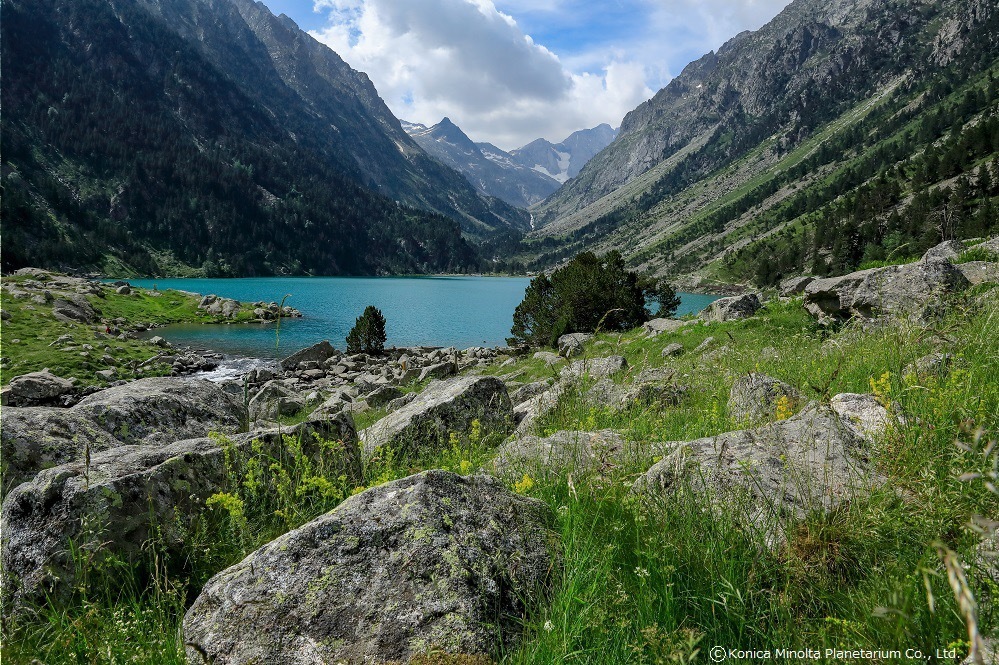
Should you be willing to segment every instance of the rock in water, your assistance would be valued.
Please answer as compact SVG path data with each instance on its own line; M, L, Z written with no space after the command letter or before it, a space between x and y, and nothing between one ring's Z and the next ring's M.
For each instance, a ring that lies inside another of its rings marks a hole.
M473 420L478 420L483 431L490 432L497 431L508 432L513 424L512 406L504 383L496 377L466 376L432 383L412 401L383 418L361 433L365 456L370 458L379 447L404 455L417 454L422 451L439 449L447 443L451 431L460 434L470 431Z
M434 651L450 654L492 654L515 645L525 611L544 599L561 566L559 538L553 531L554 515L544 503L509 492L499 481L485 476L463 477L443 471L429 471L356 494L330 513L275 540L211 579L184 618L183 629L188 658L191 665L217 665L408 662L413 656Z
M230 488L225 459L250 454L256 440L260 454L281 457L284 443L282 435L303 433L303 453L315 461L321 455L325 464L353 482L359 481L361 468L352 419L342 415L334 422L239 435L229 441L207 438L179 441L163 447L121 446L94 455L88 467L82 460L40 472L35 478L14 488L3 502L0 525L4 536L0 550L2 564L4 608L15 613L41 600L48 593L60 599L74 586L75 570L68 544L90 550L97 571L99 562L110 556L127 563L143 556L142 548L155 535L161 548L181 561L193 518L204 512L207 497ZM341 440L344 446L313 445L312 432L324 439Z

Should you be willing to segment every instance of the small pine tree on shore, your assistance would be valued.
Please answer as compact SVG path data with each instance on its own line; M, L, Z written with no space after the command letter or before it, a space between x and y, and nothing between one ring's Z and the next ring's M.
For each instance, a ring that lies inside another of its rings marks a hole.
M383 353L386 339L386 320L379 308L369 305L364 311L362 315L356 319L355 326L351 329L346 338L347 349L348 353L365 353L376 355Z

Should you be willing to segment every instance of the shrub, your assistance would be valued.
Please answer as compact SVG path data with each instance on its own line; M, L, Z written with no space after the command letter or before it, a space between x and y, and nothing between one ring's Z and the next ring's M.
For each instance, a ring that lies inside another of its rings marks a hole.
M348 353L356 353L381 354L384 350L384 346L386 339L386 333L385 329L386 321L380 310L370 304L364 311L361 317L357 318L355 325L348 334L346 338L347 349Z
M641 276L626 269L620 252L613 251L601 257L589 252L580 253L565 266L548 275L540 275L532 280L522 301L515 311L509 343L525 343L536 346L554 346L561 335L576 332L593 332L599 327L610 330L626 330L636 327L650 318L647 301L659 302L659 316L668 316L675 312L680 302L669 283Z

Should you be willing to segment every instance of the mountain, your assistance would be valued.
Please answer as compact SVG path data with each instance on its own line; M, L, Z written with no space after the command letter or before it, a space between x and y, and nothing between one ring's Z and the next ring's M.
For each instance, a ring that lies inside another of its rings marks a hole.
M539 268L553 265L581 250L621 250L632 267L681 279L695 286L712 282L771 284L788 274L839 274L874 262L914 256L941 240L995 230L999 137L995 78L999 67L999 7L987 0L796 0L759 31L743 33L686 67L671 83L625 117L617 137L558 192L533 210L539 228L530 234L521 258Z
M475 269L480 259L460 234L479 239L528 227L529 215L497 200L480 197L462 176L429 156L405 133L366 78L283 16L274 16L263 4L245 0L3 0L2 47L4 270L27 264L136 272L217 271L239 274L306 272L322 274L408 272Z
M514 160L521 165L548 176L562 184L579 174L585 164L614 140L618 132L605 123L596 127L575 132L559 144L554 144L544 139L538 139L510 153Z
M422 124L403 122L403 128L426 152L464 175L477 191L487 196L495 197L511 205L526 208L543 200L559 187L559 182L545 175L517 163L508 153L488 143L475 143L446 116L440 123L429 128Z

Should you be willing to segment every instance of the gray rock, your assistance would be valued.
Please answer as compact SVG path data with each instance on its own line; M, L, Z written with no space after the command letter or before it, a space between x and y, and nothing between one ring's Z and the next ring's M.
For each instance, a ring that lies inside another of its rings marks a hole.
M687 387L658 380L637 380L631 384L616 384L608 378L599 380L585 391L583 398L589 404L595 407L608 410L613 413L619 413L635 408L646 408L652 406L669 407L679 405L687 394Z
M371 457L378 448L389 449L404 456L414 455L426 450L440 449L448 440L450 432L463 433L469 431L473 420L478 420L484 432L508 432L513 426L513 411L505 385L499 378L466 376L432 383L411 402L361 432L366 457Z
M160 347L164 347L168 346L168 342L164 338L160 336L155 336L149 339L149 341L152 344Z
M845 319L852 316L852 303L855 292L868 276L876 273L880 269L871 269L853 273L840 277L817 279L806 286L804 305L807 311L817 318Z
M86 397L73 407L74 411L92 420L125 444L160 444L177 440L205 436L211 431L233 433L246 428L247 412L241 401L212 382L200 380L154 377L142 379L107 389Z
M362 398L373 408L378 408L387 404L390 402L399 398L403 395L402 391L397 388L390 386L380 386Z
M799 520L812 510L828 511L847 501L864 495L884 481L867 466L865 455L866 441L856 435L853 427L830 409L813 405L794 417L756 429L737 431L673 445L669 455L651 468L634 486L635 491L660 496L685 489L708 494L715 506L723 506L748 525L754 525L772 545L781 542L788 519Z
M929 354L918 359L906 366L904 374L910 374L920 377L920 376L933 375L942 376L946 374L953 363L955 359L953 354L936 352Z
M647 337L652 338L664 333L671 333L676 332L686 327L698 323L695 321L664 318L657 318L644 323L642 327Z
M453 362L448 361L431 365L422 369L418 378L419 382L429 379L443 379L456 374L458 369Z
M573 333L562 335L557 342L557 347L560 355L567 358L577 356L583 353L585 343L595 336L591 333Z
M116 293L120 295L131 295L131 288L127 285L123 285L116 288Z
M945 259L931 258L906 265L887 267L867 276L854 293L851 309L856 315L869 318L887 315L901 317L910 315L923 320L942 296L959 292L970 286L969 282L955 266Z
M875 318L881 316L924 318L932 313L943 297L964 290L970 283L958 268L945 259L931 257L910 264L865 270L841 277L814 281L806 289L805 308L818 318L844 319L852 317Z
M0 496L5 496L14 487L33 478L39 471L75 460L84 462L89 448L91 455L106 449L121 446L121 442L93 421L71 409L44 407L8 407L3 409L3 416L0 420L0 442L2 446L2 488Z
M803 402L803 396L797 389L777 379L758 373L752 373L737 380L731 389L728 404L728 416L735 421L747 421L753 423L775 419L778 402L782 397L787 399L789 408L796 412Z
M337 350L327 341L325 340L312 346L297 352L287 357L280 361L280 365L283 370L292 370L297 368L299 363L311 361L322 363L333 357L338 355Z
M509 492L498 480L485 476L463 477L443 471L429 471L356 494L331 512L275 540L211 579L184 618L183 635L191 665L217 665L410 662L411 657L431 652L483 656L514 647L520 634L522 615L542 602L561 571L560 546L553 513L544 503Z
M715 301L700 313L701 318L706 321L723 322L739 320L751 317L763 306L756 293L739 296L724 298Z
M266 420L273 420L281 416L287 416L295 414L305 408L305 401L301 395L287 386L281 380L273 380L266 383L249 401L249 417L251 421Z
M350 444L333 449L315 444L311 436L316 430L306 426L237 436L227 446L212 437L180 441L162 447L122 446L94 454L89 467L79 461L43 471L32 480L14 488L3 503L0 521L4 535L0 557L2 563L4 606L16 612L40 600L47 592L58 598L65 597L74 584L74 566L66 544L72 542L90 552L96 570L103 559L111 556L127 563L142 556L142 549L155 533L161 546L180 560L193 520L205 510L204 503L210 495L229 488L225 459L234 455L250 455L253 440L260 442L263 455L281 456L282 435L303 433L303 453L314 459L322 453L324 463L353 481L359 480L361 469L351 421L347 417L317 432L321 438L340 440Z
M586 376L593 378L602 378L612 376L625 370L628 366L627 360L622 356L610 356L599 358L593 358L575 361L561 370L560 375L563 380L577 379Z
M417 398L418 393L414 392L410 392L390 401L386 406L387 410L391 412L399 409L408 404Z
M684 347L678 343L671 343L664 348L661 354L663 358L676 357L682 355L684 351Z
M91 323L97 318L97 314L87 299L80 295L71 295L64 299L62 298L55 300L52 304L52 312L56 319L66 322L74 322Z
M984 261L973 261L954 265L968 281L971 285L975 285L985 283L999 283L999 263Z
M555 353L544 351L538 351L533 356L534 359L544 361L548 365L555 365L564 359Z
M779 286L779 295L782 297L790 297L802 294L807 286L816 279L811 276L799 276L786 279L781 282Z
M952 261L960 256L966 249L965 244L959 240L949 240L941 243L927 251L923 256L921 261L926 261L938 259Z
M545 391L549 388L549 383L544 381L539 381L518 386L509 392L512 405L516 405L520 404Z
M693 353L700 353L706 350L714 344L715 340L714 336L710 336L705 339L694 349Z
M656 445L632 443L612 429L591 432L577 431L560 431L548 437L542 437L530 434L519 436L501 445L497 450L497 454L486 466L487 471L508 481L518 480L526 474L534 478L548 474L559 477L591 471L607 472L626 461L635 461L643 456L652 459L658 450Z
M29 373L14 378L10 381L7 402L10 406L34 406L60 403L62 397L72 394L75 390L73 382L54 375L47 368L37 372Z
M516 435L522 435L533 431L538 421L546 417L556 409L560 400L566 389L566 384L560 381L544 392L516 405L513 410L514 420L517 424Z
M861 394L845 393L834 396L830 403L830 407L852 431L856 436L869 442L873 442L895 427L900 427L906 424L906 418L898 411L890 411L871 394Z

